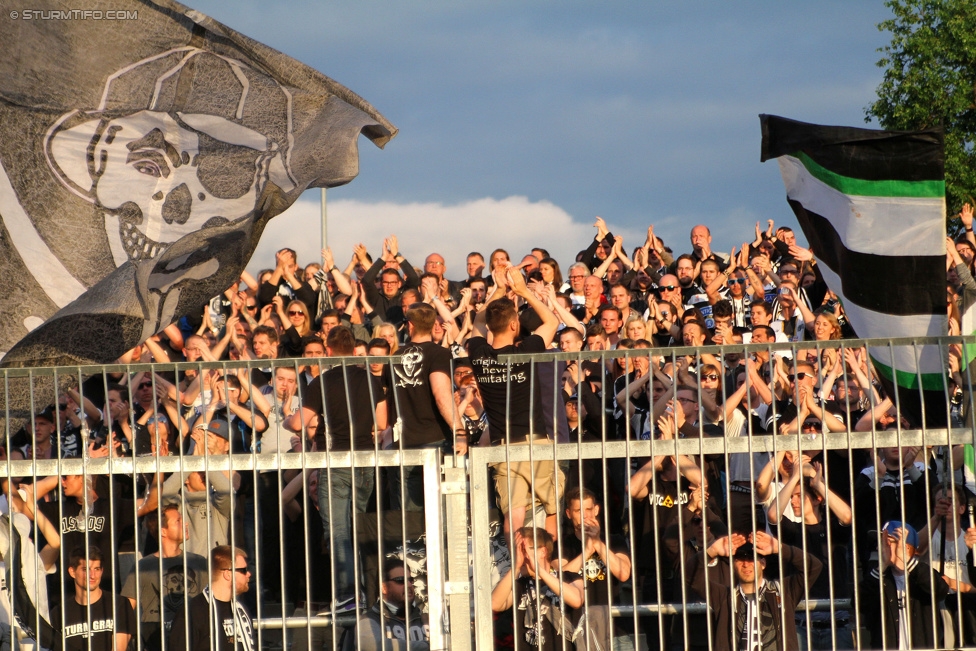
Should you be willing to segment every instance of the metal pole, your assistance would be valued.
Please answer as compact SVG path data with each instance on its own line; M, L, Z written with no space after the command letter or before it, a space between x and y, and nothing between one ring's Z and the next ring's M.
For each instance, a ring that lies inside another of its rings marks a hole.
M325 249L328 248L327 219L327 190L323 187L321 190L321 249Z

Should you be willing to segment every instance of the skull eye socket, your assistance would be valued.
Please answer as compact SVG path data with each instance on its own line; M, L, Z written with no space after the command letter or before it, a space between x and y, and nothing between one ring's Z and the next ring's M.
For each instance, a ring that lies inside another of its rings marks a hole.
M147 160L139 160L132 165L137 172L156 178L161 178L162 173L159 167L155 162Z

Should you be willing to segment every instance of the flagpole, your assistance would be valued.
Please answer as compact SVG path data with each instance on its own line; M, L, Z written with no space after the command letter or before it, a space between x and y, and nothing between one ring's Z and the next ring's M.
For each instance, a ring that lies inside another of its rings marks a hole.
M321 190L321 249L325 249L328 248L327 222L327 193L326 188L322 187Z

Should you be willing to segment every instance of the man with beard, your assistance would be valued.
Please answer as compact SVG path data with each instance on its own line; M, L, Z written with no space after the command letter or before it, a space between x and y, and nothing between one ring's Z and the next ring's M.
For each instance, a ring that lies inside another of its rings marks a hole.
M222 544L211 551L211 565L213 572L210 585L190 600L188 612L180 609L173 624L167 647L176 651L229 651L239 649L243 651L253 651L256 647L251 617L240 600L241 596L248 591L251 574L247 564L247 555L243 550Z
M681 289L682 303L687 306L698 302L707 301L707 296L702 288L695 282L696 272L696 262L692 256L688 254L683 254L676 259L674 276L676 276Z
M122 596L127 597L133 609L139 608L143 648L149 651L161 650L162 635L167 635L178 612L183 612L185 598L194 598L208 582L207 560L203 556L182 550L183 543L190 535L179 504L167 504L161 508L161 526L159 532L160 550L156 553L142 558L134 571L129 574L122 588Z
M377 651L381 649L392 651L429 651L429 624L425 623L419 607L414 605L414 579L405 575L403 564L390 562L386 565L384 579L381 585L381 597L372 608L361 615L354 633L347 634L343 646L343 651ZM408 624L407 617L408 603L410 611Z

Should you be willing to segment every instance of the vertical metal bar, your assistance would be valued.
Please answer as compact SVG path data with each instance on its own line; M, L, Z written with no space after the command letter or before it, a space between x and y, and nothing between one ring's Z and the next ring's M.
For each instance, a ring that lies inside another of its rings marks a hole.
M429 616L430 646L432 651L438 651L446 648L447 639L444 633L444 584L445 580L444 563L445 559L441 496L441 453L439 449L422 450L423 460L427 564L427 581Z
M489 506L487 498L489 482L488 462L485 458L493 449L476 447L469 450L471 483L470 499L474 589L474 621L479 624L474 627L475 647L478 651L492 649L494 645L493 637L491 595L492 590L491 577L491 553L490 546L486 544L478 544L478 541L488 541L490 537L489 524Z
M446 522L447 544L446 554L448 575L448 580L454 589L447 595L447 600L450 628L450 638L445 638L452 651L469 651L471 647L471 624L474 620L472 616L469 592L460 592L456 589L462 585L470 586L468 571L468 515L465 507L466 493L450 493L444 497ZM454 485L463 485L467 480L464 467L455 467L454 462L463 463L463 457L455 457L451 459L445 458L444 481Z
M327 203L327 189L323 186L321 189L320 205L321 231L321 249L325 249L328 248L328 226Z

